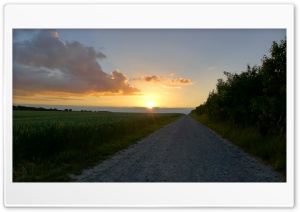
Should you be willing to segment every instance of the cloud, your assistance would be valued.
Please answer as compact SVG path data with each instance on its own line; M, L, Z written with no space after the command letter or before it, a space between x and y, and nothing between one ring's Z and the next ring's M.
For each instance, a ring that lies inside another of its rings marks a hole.
M181 89L181 87L177 85L166 85L163 87L167 88L176 89Z
M132 81L139 82L152 82L157 83L162 82L168 80L162 76L158 77L160 76L152 75L145 75L145 76L137 78L133 78L129 79Z
M144 76L144 80L148 82L152 81L156 82L159 81L157 76Z
M171 80L171 82L175 84L179 84L190 85L191 83L192 82L188 79L179 78L177 79Z
M140 90L131 86L127 82L128 80L126 76L117 69L110 74L105 73L100 66L99 61L106 58L104 54L95 50L93 47L88 47L79 42L61 42L57 30L40 30L31 40L27 40L20 42L14 42L13 47L13 75L14 95L18 95L55 94L64 93L78 95L84 94L107 95L134 95L139 94Z
M45 97L44 99L48 100L52 101L51 100L55 101L59 100L70 101L75 101L73 100L78 101L83 101L83 99L70 98L64 97L50 98L52 97Z
M146 75L147 76L143 76L143 78L139 78L139 80L149 82L162 82L168 80L162 76L160 77L154 75L150 76Z
M166 88L182 88L178 85L190 85L192 84L191 80L182 78L172 79L173 78L168 78L161 76L159 77L155 75L145 75L145 76L138 78L134 78L130 80L132 81L139 82L143 82L150 83L148 82L164 84L162 85ZM175 75L173 73L172 76L170 75L171 77Z

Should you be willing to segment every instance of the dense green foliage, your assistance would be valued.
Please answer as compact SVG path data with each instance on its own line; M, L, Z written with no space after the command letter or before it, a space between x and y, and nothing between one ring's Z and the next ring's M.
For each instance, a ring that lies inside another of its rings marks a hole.
M104 159L121 149L125 148L142 138L151 132L176 119L182 114L157 114L151 113L139 114L130 113L88 112L84 113L80 112L48 111L13 111L13 161L14 181L68 181L68 172L78 171Z
M279 43L273 42L269 57L263 56L261 66L250 67L248 64L246 71L239 74L235 73L224 72L227 80L218 79L216 89L209 93L209 95L205 103L199 106L191 112L191 115L247 151L259 157L272 164L274 168L284 173L286 168L286 38Z
M278 43L274 42L270 50L270 57L264 56L262 60L262 65L252 67L248 66L246 71L239 74L235 73L224 72L227 78L226 81L219 79L216 86L216 90L213 90L209 95L205 103L196 108L193 112L199 115L203 114L207 114L210 119L226 121L245 126L253 126L260 130L261 133L266 134L286 134L286 39Z

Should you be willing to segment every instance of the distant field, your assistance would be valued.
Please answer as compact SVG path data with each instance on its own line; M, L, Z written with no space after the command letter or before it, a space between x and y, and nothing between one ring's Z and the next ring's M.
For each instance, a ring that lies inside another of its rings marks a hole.
M91 112L36 111L13 111L13 181L36 181L41 182L54 181L68 181L70 173L80 173L83 168L89 167L136 142L145 136L180 117L182 114L131 113Z

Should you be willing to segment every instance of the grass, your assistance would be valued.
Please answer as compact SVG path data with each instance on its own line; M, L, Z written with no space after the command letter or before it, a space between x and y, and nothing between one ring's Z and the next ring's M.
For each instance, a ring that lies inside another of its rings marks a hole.
M249 153L260 158L266 163L272 166L276 170L286 176L286 135L281 135L276 136L272 135L264 135L260 134L258 130L252 127L242 127L237 125L233 125L225 122L214 121L210 119L205 115L189 114L194 118L215 131L224 138L227 139L244 150L244 151Z
M67 182L71 180L70 174L80 174L83 169L91 167L103 160L108 158L120 150L126 148L152 132L179 118L182 114L128 113L90 112L74 112L52 111L13 111L13 182Z

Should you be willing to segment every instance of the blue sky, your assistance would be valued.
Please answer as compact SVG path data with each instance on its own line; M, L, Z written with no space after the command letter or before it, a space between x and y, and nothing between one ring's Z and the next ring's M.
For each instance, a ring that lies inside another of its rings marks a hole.
M46 36L39 30L14 30L14 51L26 59L14 61L16 92L14 90L14 103L21 104L60 104L59 98L72 105L109 106L123 106L127 107L151 105L161 107L196 107L205 101L210 91L215 88L217 79L224 78L223 71L239 73L246 70L246 66L261 65L261 60L264 55L269 55L269 50L273 41L279 41L286 36L286 29L56 29L46 31L52 35ZM61 53L56 53L51 42L64 45L65 53L58 57L52 55ZM27 55L36 55L34 49L38 48L41 55L51 55L51 64L40 57ZM40 74L35 78L22 82L22 78L17 75L24 76L28 74ZM80 55L76 53L77 60L68 65L63 62L71 60L69 55L74 55L76 51L81 51ZM92 48L93 56L88 58L90 54L83 54L82 51L87 51ZM93 69L89 72L90 78L83 73L86 68ZM99 64L98 71L93 68L96 62ZM75 63L77 64L75 68L66 70ZM79 60L84 64L91 63L81 67ZM31 49L32 51L24 50L24 44L26 49ZM56 59L61 61L58 63L54 63ZM40 85L33 88L32 84ZM42 48L36 47L39 45L45 46ZM91 79L93 75L97 82ZM96 75L100 70L101 76ZM57 39L50 42L53 37ZM94 54L99 53L99 57Z

